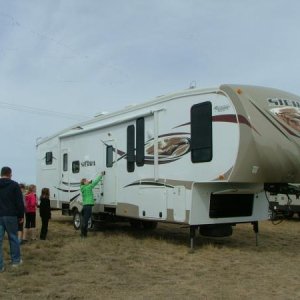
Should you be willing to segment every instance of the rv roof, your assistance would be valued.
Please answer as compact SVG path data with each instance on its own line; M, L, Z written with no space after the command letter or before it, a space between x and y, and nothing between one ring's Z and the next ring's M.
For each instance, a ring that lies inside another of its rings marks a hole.
M189 89L191 88L166 95L159 96L154 99L135 105L131 105L112 113L98 114L94 117L89 120L80 123L74 124L74 125L56 133L56 134L40 139L37 143L37 145L41 144L53 138L58 137L64 137L81 133L88 131L93 130L100 126L96 124L101 120L104 120L119 116L129 112L133 112L142 108L146 108L153 105L171 100L180 97L188 96L198 94L216 93L220 89L216 88L208 88L204 89L198 88ZM105 127L105 124L102 124L101 127ZM131 118L137 118L135 116Z
M56 137L61 138L82 133L93 130L117 124L122 122L127 121L151 114L153 114L153 109L148 112L140 114L127 114L145 108L150 107L156 104L166 102L180 97L184 97L194 95L214 93L223 93L227 94L226 90L247 89L247 90L256 89L267 89L264 87L242 85L228 84L220 85L220 86L217 88L209 88L205 89L197 88L191 88L173 93L157 97L154 99L136 105L132 105L125 107L125 108L115 112L106 114L101 114L94 117L87 121L76 124L51 136L45 138L38 141L37 145L41 144L51 139ZM271 90L276 91L273 87ZM98 122L101 121L101 124ZM124 115L124 117L120 117Z

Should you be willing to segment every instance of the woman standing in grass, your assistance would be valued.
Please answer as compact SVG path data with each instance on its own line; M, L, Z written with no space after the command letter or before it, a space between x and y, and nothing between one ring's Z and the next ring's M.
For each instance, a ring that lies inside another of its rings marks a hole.
M102 172L95 180L91 181L90 181L85 178L82 179L81 182L80 188L82 196L83 207L82 212L81 237L87 237L88 224L88 220L91 218L92 214L92 208L94 205L94 199L93 190L96 185L101 181L103 180L103 175L104 177L105 172Z
M51 218L50 197L50 193L48 188L43 188L41 192L40 200L40 204L39 211L42 223L42 225L40 233L40 238L41 240L45 240L47 235L48 229L48 223Z

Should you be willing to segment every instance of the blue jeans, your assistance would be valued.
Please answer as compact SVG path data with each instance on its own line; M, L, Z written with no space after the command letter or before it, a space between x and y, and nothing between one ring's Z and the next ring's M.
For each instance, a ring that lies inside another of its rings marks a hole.
M21 259L20 247L17 234L18 228L18 220L16 216L0 216L0 269L2 269L4 265L3 258L3 242L5 233L6 231L8 236L10 247L10 252L11 260L12 264L16 264L20 263Z
M92 205L84 205L82 211L82 217L81 232L81 236L85 237L87 236L88 228L88 222L92 215Z

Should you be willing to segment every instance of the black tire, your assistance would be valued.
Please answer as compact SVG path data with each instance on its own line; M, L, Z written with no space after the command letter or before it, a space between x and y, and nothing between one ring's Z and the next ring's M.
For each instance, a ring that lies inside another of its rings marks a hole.
M286 218L288 219L292 219L294 215L294 212L290 211L289 210L286 214Z
M273 209L271 212L270 219L273 220L277 220L278 218L278 216L277 211L276 213Z
M132 228L137 229L141 229L142 227L142 222L138 220L137 220L133 219L135 220L130 220L129 222Z
M80 212L76 209L73 214L73 225L76 230L79 230L81 227L82 220L82 216ZM88 229L92 229L93 227L93 222L91 218L90 218L88 222Z
M146 230L152 230L156 228L158 223L159 222L151 221L142 221L143 228Z
M76 230L79 230L80 229L82 220L81 219L81 213L78 213L80 212L76 209L73 214L73 225Z

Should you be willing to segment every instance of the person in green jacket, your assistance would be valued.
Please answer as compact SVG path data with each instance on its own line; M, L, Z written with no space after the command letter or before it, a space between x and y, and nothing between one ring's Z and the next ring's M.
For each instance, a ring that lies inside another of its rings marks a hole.
M105 172L102 172L95 180L91 181L90 181L85 178L82 179L80 183L80 188L82 196L83 207L82 212L81 233L81 237L87 237L88 226L88 222L92 215L92 208L94 205L94 199L93 190L96 185L101 181L103 180L103 175L104 177Z

